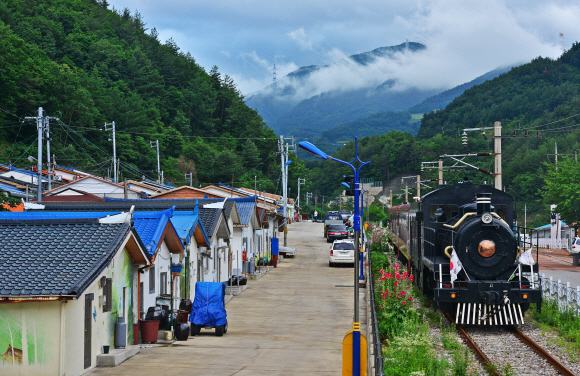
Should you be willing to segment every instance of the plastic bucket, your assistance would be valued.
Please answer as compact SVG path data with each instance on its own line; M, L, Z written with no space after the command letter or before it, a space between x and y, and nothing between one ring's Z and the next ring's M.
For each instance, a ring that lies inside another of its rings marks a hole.
M157 342L158 337L159 323L161 323L157 320L141 320L140 322L141 336L142 342L148 342L153 343Z

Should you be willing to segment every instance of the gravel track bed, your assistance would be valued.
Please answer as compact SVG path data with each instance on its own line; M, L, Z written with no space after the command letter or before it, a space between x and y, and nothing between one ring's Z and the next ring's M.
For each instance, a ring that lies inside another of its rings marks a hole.
M495 327L489 328L480 327L476 328L466 328L466 331L489 359L491 363L495 365L501 374L504 367L511 367L511 371L514 375L531 376L557 375L559 374L547 361L536 354L532 349L525 345L508 329L500 327Z
M541 346L555 358L576 374L580 376L580 354L571 354L570 351L556 343L559 337L557 333L550 331L544 332L528 321L523 325L519 326L519 329L525 334Z

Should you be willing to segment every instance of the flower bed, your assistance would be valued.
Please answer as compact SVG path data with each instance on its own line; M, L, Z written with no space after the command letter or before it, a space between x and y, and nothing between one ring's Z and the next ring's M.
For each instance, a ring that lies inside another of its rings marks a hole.
M374 283L374 290L379 331L383 347L383 375L467 375L473 361L465 347L458 342L453 327L444 328L442 316L427 308L423 308L422 300L428 301L413 284L415 277L399 265L390 247L388 230L377 226L369 226L370 249L371 273Z

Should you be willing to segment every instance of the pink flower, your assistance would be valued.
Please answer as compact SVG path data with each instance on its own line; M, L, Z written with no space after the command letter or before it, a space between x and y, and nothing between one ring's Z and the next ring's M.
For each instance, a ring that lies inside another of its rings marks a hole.
M396 279L399 280L401 279L401 277L400 273L396 273L395 276Z
M400 266L398 265L400 264L396 264L395 269L398 270Z
M396 280L394 283L395 288L396 287L398 286L398 282Z
M411 297L409 297L408 300L411 301L414 299Z
M405 291L401 291L401 295L406 295Z
M407 277L408 276L408 272L406 271L405 271L402 273L403 277Z
M380 305L377 307L380 309L384 308Z
M402 301L402 305L406 305L406 302L404 301Z
M387 280L386 279L385 276L382 276L381 279L383 281Z
M383 269L381 269L380 272L382 274L384 274L385 273Z

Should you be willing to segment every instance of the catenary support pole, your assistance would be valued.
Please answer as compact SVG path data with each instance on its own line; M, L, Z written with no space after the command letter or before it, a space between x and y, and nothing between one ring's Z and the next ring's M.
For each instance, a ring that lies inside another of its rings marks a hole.
M420 182L421 176L419 175L417 175L417 184L416 182L417 189L416 187L417 191L417 197L419 198L418 201L420 201L421 194L420 193Z
M438 185L443 185L443 160L441 159L439 159L438 164L438 173L439 171L438 180Z
M494 144L495 166L495 188L501 190L502 190L502 170L501 147L501 131L502 127L500 122L494 122Z

